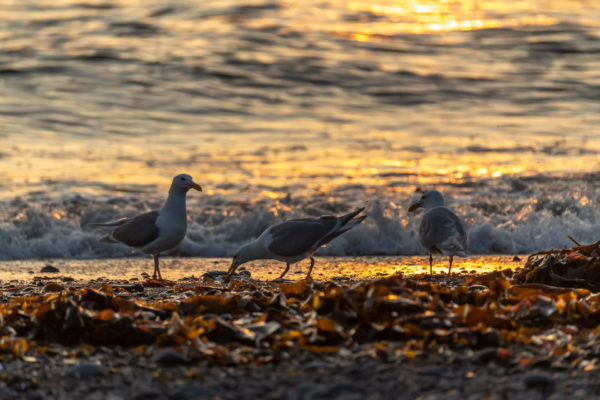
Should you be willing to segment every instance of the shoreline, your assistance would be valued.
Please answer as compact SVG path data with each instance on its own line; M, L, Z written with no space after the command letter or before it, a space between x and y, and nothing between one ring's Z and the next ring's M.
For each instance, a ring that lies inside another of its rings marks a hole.
M69 276L75 279L142 279L142 273L152 273L152 262L150 257L130 257L124 258L80 259L29 259L6 261L0 261L0 280L16 280L27 281L36 276L44 276L40 271L45 265L52 265L60 270L59 274ZM340 277L354 281L377 278L383 276L399 273L409 276L429 273L428 256L422 256L317 256L312 276L319 281ZM165 279L175 280L190 277L197 278L210 271L227 271L232 258L176 257L161 257L161 269ZM491 272L497 270L521 268L527 259L527 255L477 255L464 258L455 257L452 271L459 274ZM265 281L274 279L282 272L285 266L283 262L258 260L244 265L245 269L251 273L252 278ZM308 268L309 261L305 260L291 266L289 274L290 278L302 279ZM434 273L446 274L448 266L448 258L439 256L434 258Z

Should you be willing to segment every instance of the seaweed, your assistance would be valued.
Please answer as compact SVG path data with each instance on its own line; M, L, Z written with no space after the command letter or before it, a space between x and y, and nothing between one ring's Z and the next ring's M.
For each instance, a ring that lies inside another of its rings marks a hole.
M562 287L581 288L585 288L594 291L600 291L600 241L589 245L581 245L571 238L577 246L570 248L558 250L552 250L535 253L529 256L523 269L515 277L516 281L522 283L538 283Z

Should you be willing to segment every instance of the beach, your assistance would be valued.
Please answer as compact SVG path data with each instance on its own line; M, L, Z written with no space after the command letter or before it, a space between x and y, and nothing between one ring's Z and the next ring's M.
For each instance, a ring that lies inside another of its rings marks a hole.
M159 281L148 279L148 260L131 259L99 260L46 260L2 263L1 297L4 333L16 328L25 337L4 335L0 344L4 350L0 364L0 392L5 399L36 398L136 398L230 399L248 397L303 399L313 398L426 399L493 398L587 398L597 392L598 373L595 352L598 297L586 290L519 284L512 279L526 262L521 256L496 256L458 261L453 276L423 274L424 264L411 257L319 257L314 281L292 280L272 281L275 265L259 263L242 268L231 281L224 281L225 259L166 259L163 274L171 280ZM491 304L514 304L493 311ZM7 271L18 271L13 280ZM59 270L48 273L50 264ZM20 323L19 316L32 315ZM566 306L564 300L577 302Z

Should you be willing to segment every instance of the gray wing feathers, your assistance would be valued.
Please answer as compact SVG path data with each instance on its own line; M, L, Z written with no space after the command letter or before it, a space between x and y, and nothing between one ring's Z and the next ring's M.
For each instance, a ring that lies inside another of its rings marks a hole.
M159 234L159 229L155 224L158 214L157 210L143 214L139 215L127 221L118 227L112 232L111 236L118 241L132 247L141 247L151 242L157 238Z
M293 256L315 251L319 247L329 242L338 236L350 229L364 220L366 216L354 219L352 219L365 209L361 208L340 217L330 216L324 216L317 219L300 219L288 221L271 227L270 230L273 240L269 246L269 250L276 254L284 256Z
M322 238L328 234L338 223L337 217L322 217L318 219L304 219L292 220L278 224L270 228L270 232L273 238L272 242L269 246L269 250L276 254L284 256L293 256L312 251Z
M440 251L444 250L451 251L464 251L466 248L466 233L458 217L449 209L440 207L431 210L424 215L419 230L420 238L422 243L425 248Z

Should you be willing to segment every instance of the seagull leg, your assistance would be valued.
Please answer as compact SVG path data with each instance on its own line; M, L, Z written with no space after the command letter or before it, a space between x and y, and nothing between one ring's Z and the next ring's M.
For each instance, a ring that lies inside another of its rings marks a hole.
M433 275L432 268L433 257L431 253L429 254L430 270L430 275Z
M450 275L453 259L453 256L449 256L449 266L448 275Z
M159 265L159 257L160 253L155 253L157 254L153 254L154 260L154 266L153 279L157 279L157 272L158 274L158 279L162 279L160 272Z
M290 265L289 263L286 263L286 267L285 269L278 279L282 279L285 274L289 271Z
M305 280L309 280L311 278L311 274L315 261L313 257L310 258L311 262L309 269L309 270L305 279Z

